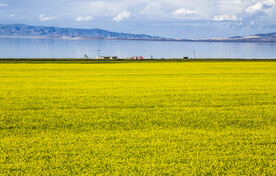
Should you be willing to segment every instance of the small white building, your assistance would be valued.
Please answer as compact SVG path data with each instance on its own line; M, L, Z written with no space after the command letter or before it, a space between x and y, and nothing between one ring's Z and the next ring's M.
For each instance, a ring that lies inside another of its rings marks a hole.
M116 56L98 56L97 59L118 59L118 57Z

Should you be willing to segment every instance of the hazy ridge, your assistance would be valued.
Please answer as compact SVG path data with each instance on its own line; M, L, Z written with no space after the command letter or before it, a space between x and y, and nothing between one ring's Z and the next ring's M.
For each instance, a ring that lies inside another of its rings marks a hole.
M37 26L33 26L21 24L13 24L9 25L0 25L0 36L21 37L33 37L54 38L71 38L104 39L162 39L161 37L142 34L137 34L123 33L113 32L105 30L99 29L85 29L67 28L51 27Z
M55 27L39 26L34 26L22 24L10 24L8 25L0 24L0 36L11 37L26 37L49 38L62 38L85 39L114 39L137 40L153 40L176 41L183 41L216 42L276 42L276 32L272 33L258 34L246 36L237 36L226 38L202 39L195 39L197 40L189 39L178 39L166 38L157 36L153 36L144 34L137 34L125 33L113 32L105 30L94 28L96 29L88 29L66 28Z

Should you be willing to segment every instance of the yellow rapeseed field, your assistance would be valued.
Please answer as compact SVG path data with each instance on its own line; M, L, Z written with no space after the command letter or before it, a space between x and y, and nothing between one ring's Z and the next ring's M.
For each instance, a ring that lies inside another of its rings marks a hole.
M106 63L102 64L54 63L35 64L23 63L0 63L0 175L155 175L276 175L276 62L252 62L201 62Z

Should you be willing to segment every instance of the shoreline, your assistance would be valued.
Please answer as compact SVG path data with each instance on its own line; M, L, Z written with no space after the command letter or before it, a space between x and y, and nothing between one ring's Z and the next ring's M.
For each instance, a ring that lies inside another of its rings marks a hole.
M149 39L145 38L109 38L101 37L97 38L91 37L52 37L34 36L0 36L0 38L22 39L46 39L65 40L109 40L134 41L150 41L169 42L202 42L221 43L276 43L276 40L255 39L242 38L234 39L229 38L221 39L184 39L164 38L153 38Z
M168 59L145 59L141 60L121 59L93 59L73 58L0 58L0 63L144 63L165 62L275 62L276 58L274 59L255 59L257 58L252 59L248 59L238 58L240 59L234 58L220 58L222 59L214 58L206 58L198 59L200 58L192 59L182 59L178 58Z

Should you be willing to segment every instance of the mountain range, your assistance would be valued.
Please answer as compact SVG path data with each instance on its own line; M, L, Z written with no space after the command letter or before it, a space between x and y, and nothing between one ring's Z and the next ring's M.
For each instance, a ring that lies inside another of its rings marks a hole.
M22 24L11 24L9 25L0 25L0 36L17 37L28 37L49 38L70 38L97 39L139 39L150 40L148 39L155 40L153 39L158 40L164 39L162 37L146 35L144 34L136 34L124 33L112 32L100 29L85 29L65 28L53 27L37 26L33 26Z
M220 42L218 41L229 42L276 42L276 32L274 33L257 34L253 35L245 36L236 36L228 38L222 38L212 39L209 41L215 41Z
M52 27L38 26L34 26L22 24L10 24L8 25L0 24L0 36L5 37L42 38L61 38L84 39L113 39L136 40L149 40L172 41L191 41L214 42L276 42L276 32L274 33L258 34L246 36L236 36L228 38L201 39L178 39L166 38L157 36L153 36L144 34L137 34L125 33L113 32L105 30L99 29L86 29L66 28Z

